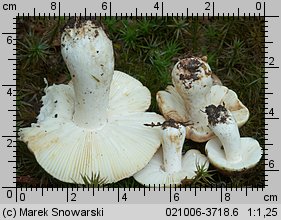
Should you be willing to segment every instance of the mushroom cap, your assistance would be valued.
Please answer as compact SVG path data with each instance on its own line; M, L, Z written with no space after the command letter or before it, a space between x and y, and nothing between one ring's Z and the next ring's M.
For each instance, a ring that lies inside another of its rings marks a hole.
M173 119L176 121L183 122L187 122L188 118L184 103L184 101L177 91L176 90L174 86L170 85L166 87L166 91L158 91L156 95L156 99L161 112L166 119Z
M228 87L218 85L214 85L211 90L211 104L217 105L220 104L224 104L225 108L229 110L233 116L239 128L240 127L242 126L248 121L249 117L249 111L247 107L239 100L237 95L234 91L227 88Z
M114 71L113 79L111 83L110 95L109 110L109 115L123 115L129 113L138 112L142 112L146 111L149 107L151 102L151 94L149 90L144 86L143 86L141 82L130 76L120 71Z
M59 180L66 182L83 183L82 175L90 177L97 174L102 178L106 179L106 183L115 182L132 175L143 168L150 160L160 146L161 134L160 129L156 127L152 128L144 125L153 122L163 122L164 118L156 113L144 112L150 105L150 91L138 81L132 77L115 70L110 90L108 117L108 121L102 128L96 129L89 129L78 127L72 120L74 109L74 90L71 82L67 85L53 85L45 89L46 95L42 97L43 105L37 118L38 122L33 124L28 128L24 128L20 130L20 139L28 144L28 148L33 152L38 162L46 171Z
M173 68L172 73L173 86L168 86L165 91L159 91L156 96L159 108L166 120L171 118L180 122L187 122L192 125L188 126L187 127L186 137L197 142L204 142L214 137L214 133L208 128L207 116L203 113L205 106L212 104L216 105L223 104L233 113L239 127L243 125L248 119L249 115L249 111L241 102L238 98L235 92L222 85L217 76L213 74L205 58L192 57L190 58L185 58L178 61Z
M216 85L223 85L221 81L217 75L212 72L212 76L211 74L213 80L213 84Z
M180 185L182 180L186 178L187 179L191 179L196 176L197 166L204 166L207 170L209 166L208 160L205 155L201 154L200 151L194 149L187 151L185 155L182 158L182 170L178 172L170 173L165 172L163 168L163 153L161 147L155 154L147 166L133 176L135 179L142 184L149 185L164 186L168 187L171 185Z
M202 126L202 124L195 121L191 121L186 109L183 98L179 94L173 86L168 86L165 91L159 91L156 96L157 102L161 112L166 119L173 119L182 122L186 122L193 123L193 125L187 126L186 138L190 139L197 142L204 142L209 140L215 136L213 132L206 126ZM224 103L225 107L232 113L237 123L238 127L240 127L246 123L249 117L249 111L245 105L238 99L237 94L233 91L224 86L218 85L212 85L210 92L210 100L206 101L206 106L211 104L218 105ZM203 109L199 108L195 110L202 115L207 125L207 117Z
M211 164L218 168L219 169L228 172L241 171L254 167L259 161L262 155L262 150L257 140L256 140L252 138L244 137L240 138L241 142L241 149L242 160L238 162L230 162L226 160L226 157L224 152L223 147L220 141L217 137L215 137L207 142L205 149L208 158Z

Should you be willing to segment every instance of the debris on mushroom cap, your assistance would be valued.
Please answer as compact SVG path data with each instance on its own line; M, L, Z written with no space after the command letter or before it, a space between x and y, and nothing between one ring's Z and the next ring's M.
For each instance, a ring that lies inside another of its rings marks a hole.
M254 166L258 163L260 159L262 154L261 149L259 143L255 140L251 138L240 138L240 136L237 124L232 114L222 105L214 106L216 105L208 105L205 112L208 116L209 126L216 136L218 136L208 141L205 148L208 157L211 163L215 166L221 170L228 171L241 171L250 168Z
M211 70L208 64L201 60L200 58L193 57L191 58L183 59L179 61L173 71L175 77L173 77L173 82L178 82L178 81L184 85L185 89L190 89L194 86L194 82L202 80L202 78L206 77L212 79L211 76ZM212 83L211 79L210 81L209 79L210 83Z
M200 68L203 64L203 62L200 62L199 59L195 58L192 58L188 59L180 60L177 66L178 69L189 70L187 71L191 74L188 76L188 75L186 76L182 74L180 74L180 78L183 77L188 77L185 79L192 80L196 80L198 79L196 75L192 75L195 73L199 71L199 66ZM183 80L182 78L181 80Z
M102 29L90 21L84 21L67 28L62 35L62 55L73 78L68 85L55 85L45 88L45 95L42 99L43 103L37 122L26 128L20 129L20 140L24 141L35 156L40 165L50 174L61 181L84 184L83 177L98 175L108 183L115 182L132 175L146 166L161 144L161 128L153 128L143 125L154 121L163 122L164 118L156 113L146 112L150 104L151 96L149 90L133 77L119 71L114 71L114 61L112 44Z
M196 176L197 166L204 166L207 170L209 165L207 158L197 150L190 150L182 157L182 149L185 137L185 133L186 131L184 125L173 120L169 120L162 124L162 146L156 153L146 167L134 175L134 178L139 182L146 185L151 185L162 186L179 185L183 179L191 179Z
M173 119L169 119L167 120L162 123L158 122L156 123L152 122L151 124L145 124L145 126L155 127L157 126L161 126L162 128L162 130L164 130L168 128L174 128L179 129L181 128L182 130L182 126L186 126L190 124L187 122L180 122L176 121Z
M214 126L219 123L225 123L230 116L229 115L227 109L222 105L218 105L217 107L213 104L206 107L205 106L205 111L208 117L208 123L213 126Z
M232 90L231 90L224 86L223 86L216 85L212 86L210 94L211 94L211 104L217 105L222 104L226 109L230 111L234 118L239 128L240 127L242 126L248 121L249 117L249 111L247 107L240 101L236 93Z
M200 58L193 57L181 60L175 65L172 72L173 86L168 86L165 91L158 91L156 96L157 102L161 112L166 119L172 119L183 122L188 120L191 125L187 126L186 138L198 142L204 142L214 137L214 133L208 128L208 121L207 116L204 112L205 107L212 104L215 105L224 104L225 108L231 111L239 127L246 123L249 117L249 111L238 98L235 92L217 83L212 76L212 72L208 64Z

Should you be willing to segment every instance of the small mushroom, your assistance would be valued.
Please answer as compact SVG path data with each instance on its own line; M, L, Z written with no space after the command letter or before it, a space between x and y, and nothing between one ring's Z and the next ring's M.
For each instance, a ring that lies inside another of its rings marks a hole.
M217 137L212 139L207 142L205 150L208 157L211 163L220 170L226 173L237 171L243 171L255 166L259 161L262 155L262 150L259 144L255 139L247 137L240 137L238 127L234 117L231 112L222 105L214 106L216 105L210 105L206 107L205 111L207 115L210 129L214 132Z
M90 21L81 22L77 21L73 27L67 27L62 34L62 55L72 77L71 82L67 85L55 85L45 88L46 95L42 98L43 104L37 122L26 128L20 129L20 140L24 141L35 156L40 165L50 174L61 181L84 184L83 177L89 177L97 175L108 183L115 182L132 175L142 169L150 160L160 146L161 138L160 128L153 128L143 125L152 121L164 121L163 117L155 113L145 111L149 108L151 96L149 90L133 77L119 71L114 71L114 60L112 43L108 38L103 29Z
M178 123L173 120L170 120L163 123L162 128L162 148L160 148L151 160L146 167L134 175L134 178L139 182L146 185L153 185L160 186L179 185L183 179L191 179L195 177L198 166L203 166L208 170L209 163L206 157L197 150L189 150L182 157L182 150L186 134L186 130L184 126Z
M248 110L239 100L235 92L220 84L219 79L215 76L213 74L208 64L200 58L196 57L192 57L183 59L177 62L173 69L172 74L173 86L168 86L165 91L159 91L156 96L159 108L166 119L173 119L182 122L188 122L192 125L186 127L187 131L186 134L186 138L190 139L197 142L204 142L214 137L214 133L208 128L208 121L206 115L203 111L205 107L211 104L225 104L225 107L231 111L235 118L239 127L243 125L248 120L249 114Z

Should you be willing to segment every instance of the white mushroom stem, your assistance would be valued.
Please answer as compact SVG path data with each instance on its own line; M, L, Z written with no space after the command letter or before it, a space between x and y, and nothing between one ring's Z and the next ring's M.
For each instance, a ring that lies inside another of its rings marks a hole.
M215 114L211 115L208 115L209 125L210 129L214 132L221 142L225 153L226 160L234 163L238 162L242 160L241 149L241 142L239 130L236 122L231 112L223 107L224 106L218 105L217 109L219 109L219 106L224 109L224 111L220 111ZM216 108L214 105L211 105L215 108ZM211 120L215 120L215 122L213 121Z
M205 106L211 104L210 92L212 87L214 83L213 79L211 75L211 70L208 64L199 58L188 58L179 61L174 67L172 74L173 83L177 91L180 95L184 101L185 106L187 115L189 116L189 120L203 127L207 127L207 122L206 117L201 110L205 108Z
M90 21L86 21L88 22L77 24L77 22L73 28L67 28L64 32L62 38L62 55L70 72L72 78L75 94L75 107L73 119L78 126L91 129L96 128L100 128L107 122L107 112L108 108L110 87L114 71L114 60L112 44L103 30Z
M186 134L186 130L184 126L179 124L177 124L178 128L176 127L167 126L163 131L163 139L162 144L163 154L164 168L165 172L170 173L178 172L178 171L182 170L182 150Z

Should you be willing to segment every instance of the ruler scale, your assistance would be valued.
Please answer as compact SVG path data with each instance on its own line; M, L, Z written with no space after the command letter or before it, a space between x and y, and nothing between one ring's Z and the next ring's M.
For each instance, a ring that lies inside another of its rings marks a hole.
M251 217L261 219L279 219L281 214L279 178L280 167L279 128L278 128L280 116L279 83L281 79L279 72L280 57L278 53L280 49L279 29L280 23L278 1L244 1L226 2L222 0L192 2L183 0L175 1L153 1L143 0L139 2L123 1L119 0L102 1L69 2L65 0L39 2L34 0L22 1L16 0L11 3L7 1L1 1L1 35L0 39L1 51L1 104L1 132L0 172L1 176L0 193L0 218L24 218L26 213L21 213L21 208L33 206L37 210L47 209L45 215L53 218L66 217L76 217L71 210L80 209L86 209L90 210L85 218L102 216L107 219L119 217L138 219L156 217L195 217L202 219L222 217L238 218ZM136 16L140 19L164 19L168 16L178 19L188 18L194 20L202 18L212 20L234 19L255 20L261 21L261 35L264 40L261 44L262 60L263 87L259 94L263 97L262 103L263 137L259 140L263 149L263 184L259 186L245 186L214 184L209 186L183 187L166 186L162 188L158 186L134 187L129 188L100 186L96 188L69 185L69 186L31 187L17 184L16 176L18 167L17 163L19 143L18 139L19 117L18 103L21 99L17 85L21 76L17 74L19 66L18 31L18 18L53 20L88 17L98 20L105 16L110 19L129 20Z

